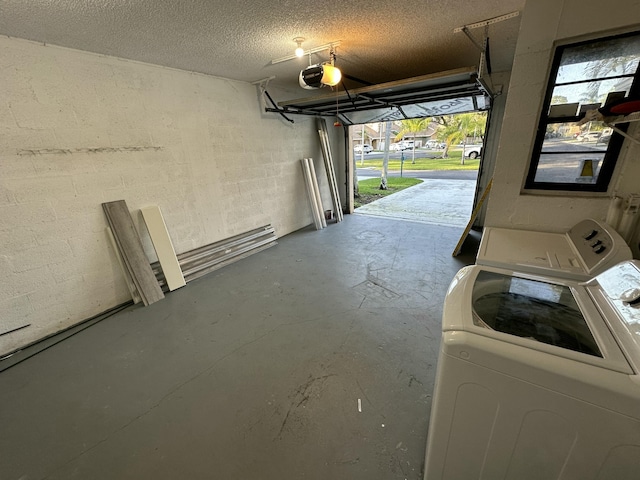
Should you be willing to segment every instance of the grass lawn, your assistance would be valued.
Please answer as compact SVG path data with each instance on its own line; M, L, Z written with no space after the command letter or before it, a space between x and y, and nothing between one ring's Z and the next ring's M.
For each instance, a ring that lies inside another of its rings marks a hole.
M388 190L380 190L380 178L372 178L364 180L358 182L359 196L354 199L354 207L356 208L404 189L417 184L422 183L422 179L398 177L388 177L387 182Z
M416 151L416 163L412 165L411 155L411 151L405 151L405 158L403 164L403 170L478 170L480 159L473 159L465 158L464 165L461 165L461 150L449 151L449 158L425 158L425 154L431 157L441 155L441 151L434 151L430 152L420 151ZM356 164L357 168L374 168L380 170L382 169L382 159L374 159L368 160L365 155L364 161L362 164L359 156L356 156ZM389 159L388 171L399 171L401 167L401 159Z

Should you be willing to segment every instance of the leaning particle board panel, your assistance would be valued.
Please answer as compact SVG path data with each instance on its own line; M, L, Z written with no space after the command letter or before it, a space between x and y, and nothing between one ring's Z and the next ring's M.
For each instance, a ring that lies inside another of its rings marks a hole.
M142 300L138 292L128 269L125 265L124 261L122 257L118 246L110 227L106 227L106 231L113 248L119 264L122 270L125 281L132 297L134 304L140 303Z
M165 280L170 291L172 291L186 285L174 248L161 212L159 206L154 205L141 208L141 211L159 261L163 271Z
M125 264L130 273L137 290L145 305L147 306L165 297L151 269L149 261L144 252L143 247L134 225L128 208L124 200L102 203L102 206Z

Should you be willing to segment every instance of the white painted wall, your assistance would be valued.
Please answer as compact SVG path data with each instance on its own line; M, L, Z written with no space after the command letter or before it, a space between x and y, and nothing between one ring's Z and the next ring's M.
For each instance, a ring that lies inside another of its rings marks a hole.
M0 333L28 324L32 326L0 338L1 355L125 302L130 298L105 230L107 224L100 203L122 199L127 200L151 261L156 259L139 211L141 206L159 204L177 252L183 252L271 222L280 237L307 225L312 221L299 159L314 156L325 199L329 199L314 118L296 117L293 126L274 114L262 114L256 87L249 84L8 38L0 37L0 318Z
M522 15L520 31L511 77L493 183L486 214L485 225L551 231L565 231L583 218L589 217L604 220L609 204L609 196L571 196L522 194L521 190L533 147L539 114L541 109L556 41L577 40L600 37L624 31L634 30L632 22L638 22L637 13L640 9L640 0L613 0L605 4L597 0L528 0ZM626 140L619 158L611 189L621 194L640 193L640 146ZM638 131L637 126L631 132Z

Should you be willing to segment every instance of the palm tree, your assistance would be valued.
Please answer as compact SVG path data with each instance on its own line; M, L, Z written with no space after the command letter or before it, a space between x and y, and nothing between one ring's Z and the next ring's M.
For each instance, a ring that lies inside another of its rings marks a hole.
M612 74L620 75L624 75L635 70L637 57L635 56L622 56L614 58L605 58L587 62L584 71L586 78L595 79L601 79ZM602 104L608 92L600 92L601 82L594 81L587 84L586 90L583 94L581 101L587 101L595 104L600 99Z
M409 119L401 121L402 126L395 138L395 142L401 139L407 134L413 134L414 140L415 138L415 134L425 130L428 125L429 125L428 118L422 118L418 119ZM415 164L415 140L414 141L412 151L412 164Z
M437 117L437 121L439 124L436 134L437 140L445 143L445 147L440 158L448 158L448 152L451 145L459 142L462 138L462 134L456 121L454 115L447 115L443 116Z
M442 158L447 158L450 146L457 143L463 143L463 154L461 158L461 163L464 164L464 140L471 135L474 137L483 137L486 124L486 112L476 112L465 114L449 115L443 116L438 119L440 125L436 134L437 140L445 142L445 147L442 154Z

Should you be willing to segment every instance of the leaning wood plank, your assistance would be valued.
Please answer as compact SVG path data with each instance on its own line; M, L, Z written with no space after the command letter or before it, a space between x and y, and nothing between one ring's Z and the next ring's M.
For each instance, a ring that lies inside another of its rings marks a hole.
M491 178L488 183L480 199L477 204L472 213L469 221L461 237L452 254L452 256L456 256L460 254L462 249L463 244L471 229L476 218L480 211L487 196L491 189L492 185L493 178Z
M116 237L114 230L114 223L105 210L105 215L107 219L109 225L109 229L113 237L118 254L121 261L127 274L126 278L130 279L133 284L133 288L142 301L146 304L142 293L139 288L139 284L136 278L134 278L134 273L127 259L125 258L121 241Z
M122 270L125 281L130 292L133 300L134 304L140 303L142 300L136 288L135 284L132 279L129 271L125 265L118 246L115 239L110 227L106 227L106 231L110 241L113 247L119 264Z
M316 202L318 206L321 222L323 227L327 226L326 220L324 214L324 208L322 202L319 186L317 178L315 171L315 167L312 157L307 159L311 176L314 194L316 198Z
M128 208L124 200L102 203L102 205L123 258L139 293L145 305L149 305L165 297L153 273L134 225Z
M174 248L161 212L159 206L155 205L140 208L160 264L162 268L166 283L171 291L186 285Z

